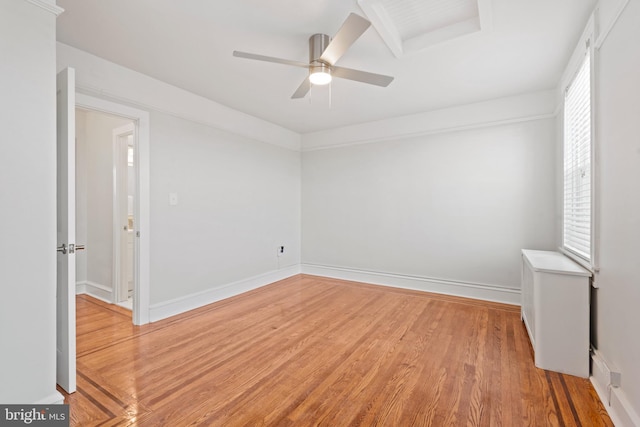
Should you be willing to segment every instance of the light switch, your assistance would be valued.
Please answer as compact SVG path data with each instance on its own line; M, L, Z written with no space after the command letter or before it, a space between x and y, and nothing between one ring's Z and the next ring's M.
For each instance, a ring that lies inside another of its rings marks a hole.
M178 197L177 193L169 193L169 205L174 206L178 204Z

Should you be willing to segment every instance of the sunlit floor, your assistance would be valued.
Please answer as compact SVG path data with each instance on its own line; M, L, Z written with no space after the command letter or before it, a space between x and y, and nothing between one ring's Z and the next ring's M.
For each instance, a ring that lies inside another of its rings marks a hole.
M613 426L588 379L537 369L533 362L533 351L520 316L520 307L421 292L383 287L305 275L300 275L148 325L132 325L130 310L83 295L77 295L77 392L64 396L70 407L71 426L255 426L378 425L395 426L490 425L501 426Z

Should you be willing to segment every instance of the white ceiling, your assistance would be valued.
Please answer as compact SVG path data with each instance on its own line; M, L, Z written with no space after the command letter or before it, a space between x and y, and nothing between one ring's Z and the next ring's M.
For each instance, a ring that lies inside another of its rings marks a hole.
M555 88L596 0L490 0L491 26L490 30L463 36L397 57L390 50L372 25L336 65L395 76L395 80L386 88L335 78L330 88L316 86L305 99L291 100L291 96L306 75L306 69L233 57L231 52L238 50L306 62L308 58L308 37L316 32L334 35L351 11L366 17L355 0L237 0L231 1L187 0L57 0L65 12L57 19L59 41L231 107L300 133L305 133L529 92Z

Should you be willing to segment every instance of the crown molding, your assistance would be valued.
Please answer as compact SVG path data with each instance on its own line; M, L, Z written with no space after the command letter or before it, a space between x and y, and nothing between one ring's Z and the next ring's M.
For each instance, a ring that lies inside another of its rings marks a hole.
M301 135L295 132L270 122L225 106L214 101L132 70L68 45L58 42L56 46L57 64L59 70L65 67L72 67L76 69L76 90L81 93L105 100L127 105L147 111L155 111L207 126L211 128L254 141L270 144L282 148L299 152L301 143Z
M27 2L39 7L53 14L57 17L58 16L63 12L64 12L64 9L58 6L54 3L50 1L44 0L26 0Z
M471 104L462 105L448 108L354 125L306 134L302 134L302 151L306 152L379 142L394 141L437 134L471 130L537 120L555 118L557 114L557 96L554 90L545 90Z

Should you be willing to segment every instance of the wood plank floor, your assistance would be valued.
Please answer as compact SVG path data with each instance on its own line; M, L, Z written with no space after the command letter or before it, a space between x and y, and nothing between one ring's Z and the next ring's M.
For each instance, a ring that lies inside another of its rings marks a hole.
M139 327L131 325L130 312L84 295L77 297L77 340L78 392L65 397L70 406L72 425L139 426L312 426L455 426L459 425L486 426L613 426L588 380L537 369L518 307L459 298L301 275L166 320Z

